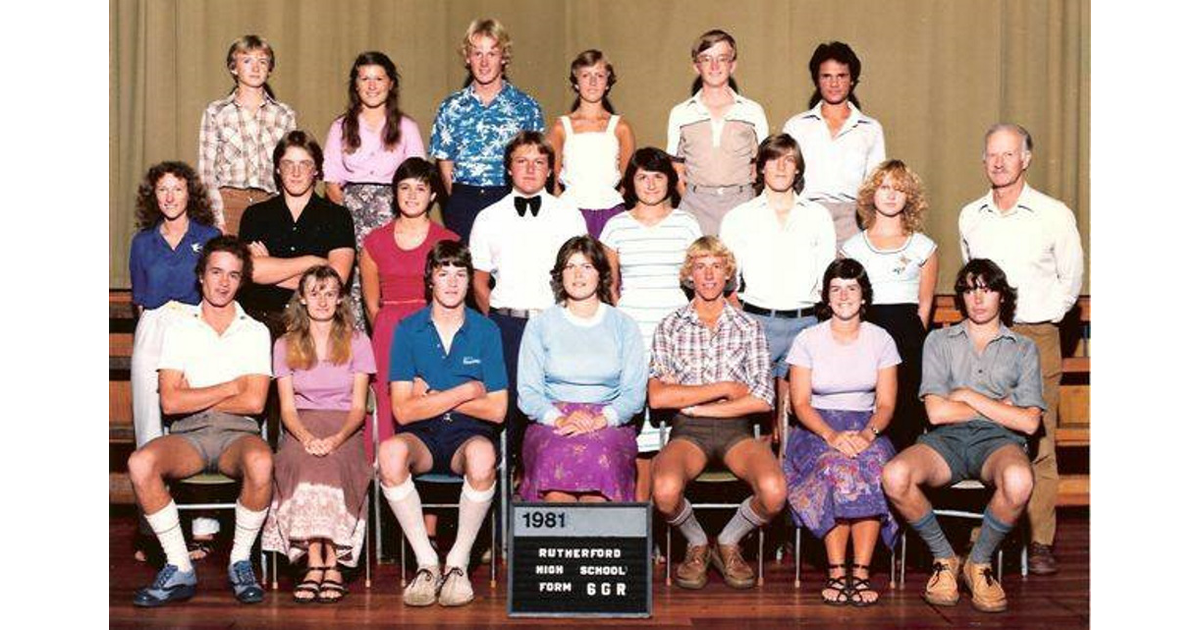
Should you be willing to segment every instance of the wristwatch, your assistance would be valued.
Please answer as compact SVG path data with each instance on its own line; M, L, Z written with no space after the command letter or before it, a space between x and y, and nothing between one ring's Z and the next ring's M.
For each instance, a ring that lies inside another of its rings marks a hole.
M872 432L875 437L879 437L880 433L879 429L873 426L868 425L869 430Z

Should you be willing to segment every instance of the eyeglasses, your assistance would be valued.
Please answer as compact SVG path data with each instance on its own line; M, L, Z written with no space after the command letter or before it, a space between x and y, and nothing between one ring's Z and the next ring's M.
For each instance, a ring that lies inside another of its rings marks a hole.
M280 171L287 171L297 172L304 174L311 172L315 167L314 161L310 160L305 160L297 162L289 160L282 160L280 163Z

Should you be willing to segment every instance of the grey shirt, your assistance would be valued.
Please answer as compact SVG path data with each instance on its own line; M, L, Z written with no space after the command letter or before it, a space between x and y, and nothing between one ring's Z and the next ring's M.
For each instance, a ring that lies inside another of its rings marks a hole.
M989 342L981 354L976 354L965 323L960 323L930 332L924 344L922 363L922 380L918 395L923 399L928 393L946 397L956 389L965 387L997 400L1009 398L1015 406L1047 408L1042 396L1042 385L1038 352L1035 344L1031 339L1013 332L1001 323L996 337ZM968 422L994 422L978 414Z

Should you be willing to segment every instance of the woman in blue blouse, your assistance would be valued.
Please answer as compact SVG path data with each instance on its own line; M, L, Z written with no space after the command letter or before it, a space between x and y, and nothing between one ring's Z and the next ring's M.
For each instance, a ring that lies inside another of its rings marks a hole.
M550 280L558 304L530 321L522 337L518 365L518 405L532 420L525 436L522 454L523 473L518 492L523 501L634 501L636 430L629 422L644 405L648 368L637 322L611 305L611 270L599 242L587 235L569 239L559 250Z
M139 230L132 239L129 264L133 303L139 312L131 360L131 380L135 441L138 448L162 434L157 372L163 333L171 322L194 311L200 300L196 269L201 249L208 240L220 235L205 187L191 166L181 162L164 162L149 168L138 188L136 222ZM144 553L139 550L137 558L144 561Z

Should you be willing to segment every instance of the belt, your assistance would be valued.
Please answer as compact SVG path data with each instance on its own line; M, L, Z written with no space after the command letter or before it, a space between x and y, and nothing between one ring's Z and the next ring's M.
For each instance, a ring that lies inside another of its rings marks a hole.
M461 183L453 183L453 194L474 194L479 196L483 196L490 194L499 189L507 189L508 187L503 185L495 186L480 186Z
M809 307L801 309L780 310L764 309L748 303L743 302L743 311L750 313L769 317L790 318L816 316L816 311L815 307Z
M527 319L531 318L544 310L545 309L515 309L500 307L489 309L498 314L516 318Z
M704 186L691 184L687 184L686 188L694 192L698 192L706 194L714 194L720 196L726 194L737 194L747 190L752 190L752 184L747 184L727 186Z

